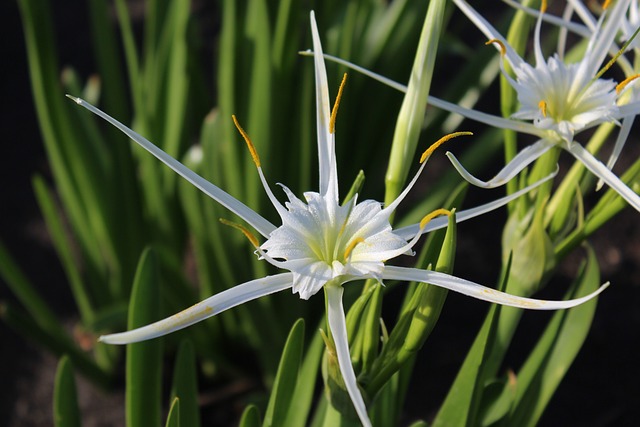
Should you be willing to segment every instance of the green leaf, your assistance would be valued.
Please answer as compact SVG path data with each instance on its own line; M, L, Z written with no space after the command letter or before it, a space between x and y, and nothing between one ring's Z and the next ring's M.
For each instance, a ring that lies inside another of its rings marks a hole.
M162 384L161 379L162 351L162 339L154 339L144 342L136 343L127 345L125 402L126 408L126 422L129 427L141 427L146 426L155 427L160 425ZM128 322L128 328L133 329L158 320L160 316L160 299L158 265L156 256L153 250L148 248L143 253L140 259L133 286L130 303Z
M263 424L263 427L277 426L281 426L287 417L287 413L290 407L295 404L294 392L298 378L302 356L302 352L304 344L304 320L300 319L294 323L284 347L273 387L271 393Z
M476 426L483 388L487 380L493 373L492 358L495 351L494 347L503 309L502 305L492 304L488 314L449 391L446 398L433 422L433 426ZM509 275L511 259L509 258L500 289L503 290L506 286L506 279ZM499 351L501 347L497 346Z
M598 298L595 298L577 307L556 312L537 344L517 376L517 391L515 407L506 425L535 426L559 384L577 355L587 336L594 316ZM600 278L598 262L592 249L587 246L587 261L576 281L565 298L573 298L587 294L596 290L600 284Z
M239 427L260 427L261 425L260 412L256 405L249 405L244 411L241 418L239 423Z
M181 343L177 353L173 375L173 382L171 394L171 400L179 399L180 403L179 420L181 425L188 426L200 426L200 413L198 403L197 369L194 348L190 340L184 340Z
M59 361L54 384L54 400L53 404L54 416L54 422L56 427L79 427L81 422L77 399L77 394L73 369L70 360L66 355Z
M319 371L318 366L320 365L324 351L324 342L320 333L315 333L312 341L308 348L300 369L293 396L295 396L295 405L290 405L286 420L283 424L283 427L296 427L304 425L308 425L309 413L312 407L316 382ZM319 324L324 324L325 320L321 319Z
M33 180L33 186L40 209L44 217L49 232L56 248L57 253L61 260L77 306L84 324L89 324L93 321L94 313L91 302L80 273L77 262L73 255L70 242L65 231L52 193L46 186L45 182L40 176L36 175Z
M413 164L418 141L422 128L436 55L444 14L445 0L434 0L429 3L427 14L424 22L419 44L405 97L400 111L398 115L388 167L385 179L386 188L385 199L385 205L390 204L402 191L409 169L409 165Z
M199 424L182 424L180 414L181 416L180 405L180 398L174 397L171 404L167 418L166 427L180 427L180 425L199 426Z

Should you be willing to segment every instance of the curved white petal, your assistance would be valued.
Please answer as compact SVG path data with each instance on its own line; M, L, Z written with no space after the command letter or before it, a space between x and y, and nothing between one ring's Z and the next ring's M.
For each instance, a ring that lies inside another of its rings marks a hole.
M315 18L315 14L311 11L310 16L314 53L314 61L316 92L317 126L319 166L320 184L319 192L323 195L329 195L337 200L338 194L338 188L336 162L335 155L334 134L330 132L330 106L327 77L320 39Z
M67 95L71 99L81 106L102 118L117 128L126 135L196 187L213 199L240 217L248 223L261 234L266 237L276 228L273 224L254 211L244 204L191 170L159 148L145 138L115 119L89 103L82 99Z
M329 286L324 289L326 289L328 304L328 311L327 316L332 335L335 345L336 352L341 373L344 380L347 391L353 403L361 423L366 427L371 427L371 422L369 419L363 398L357 384L357 381L350 356L344 309L343 310L342 299L343 290L342 286Z
M446 154L455 168L464 179L473 185L484 188L494 188L503 185L509 181L527 166L545 153L556 144L546 139L542 139L522 150L494 177L488 181L479 180L466 170L452 153L448 152Z
M473 120L492 126L503 129L507 129L537 136L541 138L545 136L545 132L530 123L509 119L467 108L448 102L432 96L428 96L428 103L431 105L449 112L458 114L466 118Z
M535 188L556 176L557 172L556 172L518 191L489 203L469 209L456 212L456 223L462 222L492 211L505 205ZM444 228L448 225L448 217L438 217L431 220L421 232L419 224L415 224L394 230L394 233L405 240L411 240L417 233L424 234L436 230Z
M617 176L583 147L579 144L572 144L566 149L583 164L586 168L612 188L636 210L640 212L640 196L630 188Z
M507 306L527 309L540 310L557 310L570 308L581 304L593 298L603 291L609 284L607 283L603 285L596 291L583 297L564 301L553 301L543 300L521 297L502 292L470 281L446 274L433 271L419 269L390 266L386 266L383 275L383 279L395 280L414 281L423 282L448 289L456 292L482 300Z
M476 26L488 39L495 39L501 41L506 50L505 55L511 66L515 68L519 67L524 62L522 58L519 56L502 36L491 24L466 2L461 0L452 0L456 5ZM496 46L496 47L499 51L500 47Z
M635 116L630 116L623 119L621 128L618 134L614 147L610 156L607 162L606 167L610 170L612 170L629 136L629 134L635 120ZM596 191L599 191L604 183L605 182L600 178L596 186Z
M98 341L110 344L128 344L154 338L168 334L187 327L238 305L291 287L293 276L290 272L254 280L241 284L212 296L182 311L167 318L145 326L125 332L101 336Z
M541 137L544 137L544 132L537 128L533 124L505 118L463 107L436 97L429 95L427 99L428 104L452 113L458 114L466 118L482 123L504 129L508 129ZM323 58L347 67L365 75L403 93L407 93L407 86L399 83L343 59L327 54L323 54ZM307 51L299 53L303 55L314 54Z
M622 105L618 107L619 111L619 116L621 117L625 117L640 114L640 102L636 101L628 104Z

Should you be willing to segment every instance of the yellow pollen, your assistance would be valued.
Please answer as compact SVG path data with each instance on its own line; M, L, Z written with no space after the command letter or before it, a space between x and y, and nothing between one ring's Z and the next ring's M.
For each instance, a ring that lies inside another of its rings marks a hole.
M444 136L437 141L433 144L426 150L422 154L420 160L420 164L424 163L437 148L441 145L453 138L461 136L473 135L473 132L462 131L464 132L455 132Z
M335 123L339 105L341 99L345 84L346 84L347 75L345 72L337 94L332 111L331 112L329 127L330 133L335 133Z
M446 209L442 208L438 209L437 209L423 217L421 221L420 222L420 228L421 230L425 228L428 223L433 219L439 216L445 215L450 216L452 212Z
M485 45L496 44L500 47L501 56L505 56L506 54L506 47L503 42L497 39L491 39L485 43Z
M357 237L359 238L354 239L347 247L344 254L344 258L346 261L349 257L354 248L360 243L364 242L364 239L361 237Z
M247 145L251 155L254 163L255 163L256 167L261 168L260 160L254 145L248 135L241 126L235 115L232 115L232 118L236 127L241 135L245 141Z
M605 10L610 6L611 2L611 0L605 0L605 1L602 7L603 9L604 10Z
M540 11L541 13L545 13L547 9L547 2L546 0L542 0L541 5Z
M538 103L538 106L542 113L543 117L547 118L547 105L546 101L542 100Z
M628 84L637 79L640 78L640 74L636 74L627 78L616 86L616 93L620 93Z
M229 226L238 230L242 232L245 236L252 244L254 247L259 248L260 244L257 238L245 227L237 223L221 218L218 220L223 224Z

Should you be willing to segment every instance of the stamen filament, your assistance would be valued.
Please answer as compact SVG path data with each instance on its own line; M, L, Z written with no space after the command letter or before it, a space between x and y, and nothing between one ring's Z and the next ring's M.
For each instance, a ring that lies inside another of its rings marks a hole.
M260 244L258 240L247 228L240 224L221 218L218 220L223 224L229 226L238 230L242 232L246 238L250 241L255 248L259 248Z
M441 209L437 209L430 213L424 216L420 222L420 230L424 229L429 222L433 219L439 216L443 216L444 215L449 216L454 212L443 208L439 208Z
M503 42L497 39L490 39L489 41L485 42L485 45L496 44L500 47L501 56L503 56L503 58L506 54L506 47Z
M420 160L420 164L424 163L438 147L453 138L461 136L468 136L473 135L473 132L464 131L462 132L455 132L444 136L434 143L426 150L422 153Z
M341 99L344 87L345 87L347 76L346 72L344 75L337 94L331 114L330 118L329 129L331 134L335 133L335 125L338 109Z
M255 163L256 167L260 168L261 166L260 160L254 145L248 135L241 126L235 115L232 115L232 118L236 127L241 135L245 141L247 145L251 155L254 163Z
M347 247L345 251L344 256L345 261L348 260L351 253L354 248L359 244L365 241L362 237L357 237L359 238L354 239Z
M616 93L618 94L622 92L622 91L628 84L637 79L640 78L640 74L636 74L627 78L616 86Z

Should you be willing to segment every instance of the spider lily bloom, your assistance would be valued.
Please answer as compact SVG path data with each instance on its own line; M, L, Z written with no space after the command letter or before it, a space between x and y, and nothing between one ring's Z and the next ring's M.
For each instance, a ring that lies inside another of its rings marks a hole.
M535 17L559 27L563 30L572 32L586 39L590 39L598 30L601 24L591 13L581 0L569 0L563 17L548 15L537 10L526 7L514 0L503 0L512 7L522 10ZM622 53L634 47L636 51L636 57L640 52L640 40L637 36L640 29L640 20L637 1L631 1L627 15L620 23L621 34L620 41L625 44L621 47L613 43L609 48L609 55L616 59L617 64L626 76L633 79L636 74L633 66ZM609 170L613 168L627 140L635 119L635 113L621 119L622 124L612 151L606 165ZM639 99L637 93L627 93L626 102L633 102ZM566 37L559 39L558 52L564 52ZM569 20L571 14L575 13L585 24L580 24ZM601 178L596 187L598 191L604 183ZM633 85L627 85L625 88L637 92Z
M431 219L443 211L428 215L418 224L393 230L389 218L417 181L431 153L441 144L458 134L446 136L426 150L421 157L419 170L399 197L387 206L372 200L358 202L357 195L343 205L339 203L334 124L344 80L332 111L330 107L326 73L319 36L312 11L311 28L313 37L316 90L319 173L319 192L304 192L304 201L298 198L287 188L282 186L288 200L284 205L273 194L262 170L260 159L249 137L233 117L237 127L248 147L267 195L280 217L282 225L277 227L239 201L193 172L141 136L95 107L78 98L71 98L79 104L108 121L208 195L238 215L267 240L262 245L246 226L225 221L245 234L255 247L260 258L286 272L249 281L219 293L173 316L134 330L100 337L100 341L112 344L126 344L158 337L186 327L238 305L288 288L306 300L323 288L327 297L328 325L335 344L338 363L349 395L363 425L371 426L350 358L342 297L344 283L363 279L417 281L433 284L483 300L515 307L548 310L570 308L593 298L605 288L606 284L590 295L567 301L547 301L514 296L450 275L433 271L386 265L387 261L404 254L412 254L412 248L424 232L445 227L447 221L442 218ZM459 221L473 217L503 205L534 187L530 186L517 193L481 207L461 212L457 217Z
M458 171L472 184L490 189L505 183L554 146L558 146L569 152L594 174L610 186L634 208L640 212L640 196L623 183L615 174L578 143L574 141L574 136L580 132L606 122L617 123L620 119L637 115L640 111L640 102L635 102L625 105L619 105L620 96L640 75L633 75L617 85L613 80L600 79L600 67L614 41L629 5L629 0L618 0L614 6L606 10L598 21L582 59L578 63L566 64L557 54L545 60L542 52L540 38L542 19L546 6L544 1L535 27L534 42L535 67L527 63L511 48L503 37L482 16L463 0L453 0L459 9L480 29L489 40L486 44L493 44L499 49L502 59L507 61L515 73L515 79L508 75L501 64L503 74L517 93L521 108L509 119L487 115L469 114L469 110L451 106L448 110L490 125L527 133L540 137L538 141L521 151L491 180L484 182L471 175L451 153L446 153Z

